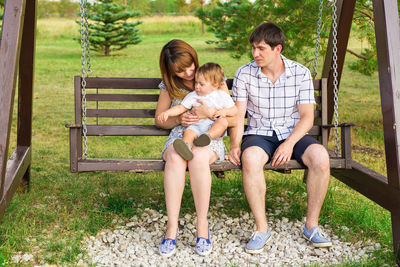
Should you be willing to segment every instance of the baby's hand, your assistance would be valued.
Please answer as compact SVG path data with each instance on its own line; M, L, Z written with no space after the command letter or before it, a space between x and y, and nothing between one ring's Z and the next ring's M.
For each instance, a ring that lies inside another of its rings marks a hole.
M168 114L166 112L162 112L158 117L158 120L162 122L163 122L167 121L168 117Z
M226 110L222 109L221 110L217 110L214 115L215 118L224 117L226 117Z

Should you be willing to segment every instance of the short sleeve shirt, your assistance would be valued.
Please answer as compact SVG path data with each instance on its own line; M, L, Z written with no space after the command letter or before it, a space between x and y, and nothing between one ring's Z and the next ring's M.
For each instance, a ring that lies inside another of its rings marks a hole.
M304 66L281 55L283 61L285 66L285 71L274 84L261 72L261 68L253 61L239 68L235 75L232 88L232 97L234 101L247 101L248 126L243 135L257 135L272 136L275 131L279 140L284 140L289 136L300 119L298 105L303 104L315 104L313 83L310 71Z
M216 90L204 96L202 96L198 95L196 91L194 91L190 93L185 97L181 103L185 108L190 109L194 106L200 106L200 103L196 100L203 100L208 106L213 107L218 109L225 108L229 108L235 105L232 99L229 94L222 90Z

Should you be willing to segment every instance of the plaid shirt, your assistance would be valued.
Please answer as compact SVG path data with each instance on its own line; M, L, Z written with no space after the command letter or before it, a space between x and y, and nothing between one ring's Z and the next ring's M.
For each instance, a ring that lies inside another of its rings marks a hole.
M315 104L313 84L310 72L306 67L281 55L285 66L285 71L274 84L263 74L255 61L253 61L239 68L235 75L232 88L232 97L234 101L248 101L247 106L248 126L243 135L256 135L273 136L274 130L279 140L284 140L291 134L295 126L300 120L298 109L298 104Z

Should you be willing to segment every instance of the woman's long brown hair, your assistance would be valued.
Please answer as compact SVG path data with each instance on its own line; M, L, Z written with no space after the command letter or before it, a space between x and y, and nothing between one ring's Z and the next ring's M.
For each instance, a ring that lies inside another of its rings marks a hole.
M179 99L183 99L186 94L177 88L184 89L188 91L193 91L195 88L189 88L184 84L184 80L175 75L177 73L185 71L185 69L190 67L194 63L196 71L199 66L197 54L195 50L187 43L181 40L175 39L168 42L162 49L160 55L160 68L162 79L165 85L171 99L171 101L175 98Z

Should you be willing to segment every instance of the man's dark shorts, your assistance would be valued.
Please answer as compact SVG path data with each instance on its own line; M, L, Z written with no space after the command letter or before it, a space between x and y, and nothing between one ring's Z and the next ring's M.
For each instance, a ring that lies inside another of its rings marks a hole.
M269 156L269 163L272 157L279 145L286 140L279 141L275 133L273 136L251 135L245 135L242 142L241 147L242 152L247 148L253 146L257 146L263 149ZM296 159L299 163L305 166L301 158L308 146L312 144L321 144L312 136L308 134L299 140L293 148L292 159Z

